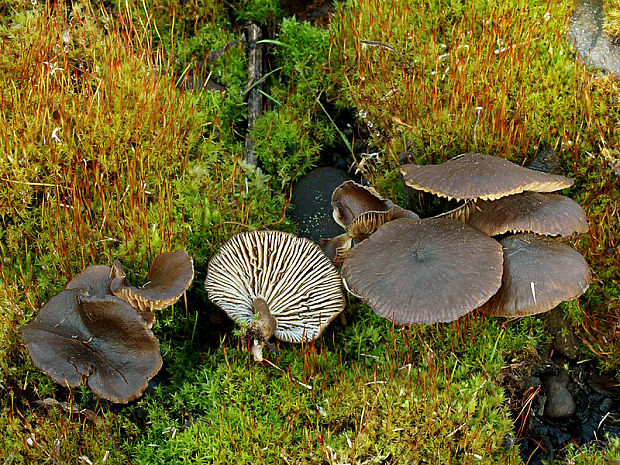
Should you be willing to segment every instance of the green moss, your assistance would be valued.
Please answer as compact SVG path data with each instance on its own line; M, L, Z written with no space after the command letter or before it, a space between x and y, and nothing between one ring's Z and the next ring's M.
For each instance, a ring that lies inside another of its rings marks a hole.
M620 7L617 2L606 0L604 2L605 20L603 26L604 30L610 35L615 38L620 38Z
M566 155L574 142L579 150L593 150L600 139L595 122L599 119L613 119L614 109L610 107L604 94L585 95L574 90L588 86L589 79L574 62L572 53L564 38L564 23L570 9L570 0L545 4L528 0L514 0L489 7L487 2L432 2L421 8L410 8L407 2L395 2L390 9L383 0L364 0L340 11L332 25L335 49L331 56L333 75L343 81L343 100L359 109L360 121L369 127L372 143L384 150L383 169L388 169L397 163L399 153L407 146L418 163L437 162L460 153L475 151L501 155L519 162L534 155L540 147L553 147ZM602 138L614 138L610 129L603 128Z
M365 173L385 196L405 202L394 158L407 143L419 161L439 160L471 147L475 127L478 148L520 160L545 144L561 152L564 171L577 179L571 195L582 203L591 219L592 234L576 243L593 265L597 285L565 310L607 368L617 367L612 340L601 337L612 322L619 291L613 272L618 266L608 249L615 246L617 187L601 148L617 150L613 81L587 77L572 62L559 34L566 2L544 8L515 0L489 13L485 2L425 3L423 12L384 8L384 3L358 2L354 9L340 12L330 32L287 18L271 48L273 70L264 87L273 104L253 129L262 169L250 168L241 163L246 114L243 92L247 80L243 44L234 45L213 61L205 58L240 36L234 24L244 18L260 21L279 4L268 2L208 2L151 0L129 5L122 1L113 15L77 3L69 24L61 7L53 12L27 2L0 6L3 18L0 46L1 89L0 148L9 161L0 166L0 250L0 429L0 458L10 463L76 463L82 455L95 463L161 462L244 463L262 458L267 463L323 463L340 462L519 463L516 448L504 451L501 440L512 431L504 393L496 381L505 360L548 340L539 320L527 318L514 323L472 314L453 324L396 328L353 298L345 313L348 324L336 320L319 341L309 345L278 344L278 352L267 354L275 366L255 364L230 330L233 324L205 298L203 284L208 260L233 233L260 228L294 230L285 213L289 183L315 163L320 151L334 143L338 131L326 113L336 106L354 105L377 148L385 156ZM196 279L184 300L158 313L153 330L160 340L164 366L141 399L124 408L99 402L86 387L69 393L32 366L17 331L81 267L119 257L140 282L156 252L184 247L194 257ZM39 407L33 402L48 397L71 401L105 417L101 427L65 412ZM225 88L223 92L176 89L176 80L189 71L209 75ZM436 62L448 47L452 55L441 60L472 59L445 76ZM497 40L518 43L529 37L537 38L496 57ZM477 55L463 46L470 31L483 36ZM506 9L520 7L525 13L506 22L498 18ZM400 55L381 45L361 47L359 40L379 41L406 55ZM477 97L489 99L476 126ZM584 456L600 457L600 452L588 449ZM535 78L524 72L529 60Z
M148 412L146 435L127 446L137 464L173 460L190 460L199 463L240 463L261 459L269 463L343 461L353 463L391 458L394 463L410 463L419 459L438 464L458 459L460 463L517 463L516 449L505 451L501 446L504 435L510 431L510 421L503 410L503 393L493 382L508 347L516 351L535 343L540 324L499 328L495 319L470 317L458 323L433 327L394 327L374 314L364 305L357 305L347 316L351 321L346 327L335 323L320 341L307 347L279 343L279 352L269 356L281 369L254 363L245 349L227 340L208 354L183 350L165 359L170 384L162 386L127 411L129 418L138 411Z
M238 22L242 24L253 22L259 25L265 25L269 22L268 17L272 14L274 20L281 20L284 14L282 8L282 2L279 0L234 0L229 2L231 8Z
M610 437L608 434L605 439L608 443L606 447L602 450L593 445L586 445L581 448L572 443L567 446L567 451L566 458L552 462L561 465L604 465L620 460L620 438ZM547 461L542 462L547 465Z
M255 124L251 136L255 143L255 149L257 157L265 171L274 176L276 190L288 186L291 182L296 180L315 164L322 149L334 143L337 132L333 123L324 113L324 93L329 93L331 84L325 74L324 63L326 62L329 46L329 36L326 30L314 27L307 23L301 23L293 19L284 19L277 41L273 43L275 59L273 65L272 86L267 92L267 96L274 105L273 109L264 113Z
M102 420L96 425L74 414L48 407L27 405L21 410L14 408L1 410L0 423L3 433L0 439L0 457L5 463L18 464L41 463L85 463L87 458L92 463L101 463L116 464L123 463L123 454L119 447L120 425L113 414L102 415L101 409L97 409L96 413Z

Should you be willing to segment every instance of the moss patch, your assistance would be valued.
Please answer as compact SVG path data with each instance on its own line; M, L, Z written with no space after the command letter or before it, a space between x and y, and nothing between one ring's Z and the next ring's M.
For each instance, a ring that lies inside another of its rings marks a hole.
M396 160L406 146L418 162L438 161L474 148L522 161L544 146L557 149L564 172L577 180L569 194L583 205L590 218L591 232L576 243L593 266L596 283L581 300L564 308L604 367L618 370L617 341L608 335L618 317L617 248L617 182L608 160L618 149L617 81L583 74L562 40L568 3L515 0L491 7L485 2L434 2L419 8L404 8L405 2L360 1L337 13L328 31L286 18L275 40L267 43L272 73L265 79L268 109L254 129L261 169L249 168L241 162L247 117L243 93L248 79L239 23L283 17L278 1L224 2L168 1L120 2L109 11L78 2L71 9L1 1L0 80L9 83L0 90L0 146L8 161L0 170L0 277L0 429L0 459L12 463L78 462L141 463L188 460L205 463L243 463L261 458L267 463L412 463L519 463L518 448L510 445L511 425L504 392L497 382L504 359L549 341L537 319L507 322L474 314L452 324L410 328L394 327L353 298L342 321L336 321L315 344L298 346L281 343L265 365L255 364L235 336L230 321L205 298L203 284L208 260L234 232L262 228L295 230L285 214L290 183L317 162L321 150L339 140L350 149L352 130L336 127L330 110L353 107L369 149L381 155L360 165L361 173L385 195L403 201ZM164 366L140 400L123 407L98 401L86 388L67 391L33 368L17 331L51 295L63 288L68 278L85 266L119 258L140 282L154 254L181 247L193 255L197 276L185 299L158 314L153 330L160 340ZM36 404L49 397L86 407L104 419L96 426L82 416ZM189 74L219 84L218 90L176 85ZM602 452L593 449L574 453L597 458Z
M605 12L605 20L603 26L604 30L611 36L617 39L620 38L620 7L617 2L614 2L609 0L605 0L604 4Z

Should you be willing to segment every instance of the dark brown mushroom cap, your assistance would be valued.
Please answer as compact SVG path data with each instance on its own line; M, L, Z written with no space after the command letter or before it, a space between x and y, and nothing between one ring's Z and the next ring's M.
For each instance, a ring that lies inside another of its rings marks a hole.
M73 277L67 285L65 289L84 289L90 296L102 296L111 294L109 287L110 283L112 280L112 268L105 265L92 265L94 266L89 266Z
M35 319L20 330L34 364L59 384L72 387L87 384L96 395L114 402L126 403L140 396L148 384L148 380L158 372L163 364L159 349L159 342L134 309L127 303L111 295L103 296L87 296L82 289L71 289L62 291L43 306Z
M66 287L66 289L81 289L91 296L95 296L114 295L112 289L118 290L126 280L126 276L121 264L118 260L115 260L112 267L104 265L96 265L87 267L77 275L73 277ZM141 310L137 307L134 307L142 317L150 329L155 319L155 314L147 310Z
M432 218L419 220L404 218L392 221L380 227L374 234L351 250L342 267L342 275L348 290L368 303L379 316L404 324L446 322L455 320L487 301L500 288L502 272L502 248L498 242L465 224L452 219Z
M254 318L254 301L262 298L267 304L270 312L277 322L275 337L289 343L315 340L322 331L344 308L345 303L340 276L328 258L317 245L309 240L279 231L264 230L241 233L231 237L209 262L205 284L209 299L226 312L231 319L242 325L251 323Z
M562 176L549 174L522 167L503 158L476 153L468 153L452 159L444 163L436 165L421 165L407 164L401 166L401 172L407 185L413 189L420 190L450 199L469 200L477 199L486 200L494 200L505 196L519 193L524 191L553 192L573 185L573 180Z
M584 233L588 231L588 224L583 209L570 198L556 194L548 194L533 192L525 192L523 193L509 196L493 201L479 201L469 216L467 223L471 226L491 236L502 234L508 232L531 232L544 235L559 236L569 236L575 233Z
M192 258L183 250L159 254L153 261L147 277L148 281L144 287L138 288L131 286L118 263L115 267L115 273L120 276L113 279L110 285L111 291L118 297L128 302L142 313L155 309L161 309L173 304L182 296L191 283L194 274Z
M332 195L333 216L336 222L346 229L348 229L352 222L361 215L367 212L386 212L392 209L394 205L390 200L383 199L373 188L361 185L353 181L346 181L335 189Z
M531 234L519 234L505 238L501 241L504 251L504 269L502 286L498 292L481 307L481 311L489 315L512 317L520 317L544 312L553 308L561 302L577 298L588 288L591 278L589 267L581 254L569 246L553 239Z

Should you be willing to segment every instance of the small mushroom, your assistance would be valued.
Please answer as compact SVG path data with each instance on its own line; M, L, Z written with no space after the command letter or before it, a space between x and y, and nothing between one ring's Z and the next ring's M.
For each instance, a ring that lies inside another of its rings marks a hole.
M515 194L526 191L551 192L570 187L574 182L570 179L562 176L549 174L522 167L503 158L476 153L466 153L441 164L424 166L411 164L402 165L401 170L405 183L411 188L428 192L441 197L460 200L495 200L504 196Z
M113 268L113 278L110 284L110 289L113 294L129 303L140 312L151 325L152 323L152 310L165 308L175 303L183 294L192 282L194 273L192 258L183 250L159 254L152 262L147 277L147 282L141 289L131 286L119 261L115 261Z
M322 239L319 241L319 245L328 258L332 261L333 265L337 267L341 266L348 253L352 246L352 239L347 232L330 239Z
M404 324L446 322L455 320L484 303L498 290L501 284L503 258L501 245L496 241L465 224L452 219L432 218L419 220L408 218L403 218L386 223L367 239L351 250L342 267L342 275L346 288L353 294L363 299L378 315L395 322Z
M148 384L148 380L158 372L163 364L159 349L159 342L136 311L127 303L111 295L89 295L82 289L71 288L62 291L53 297L43 306L35 319L20 330L34 364L59 384L71 387L87 384L97 396L119 403L126 403L140 396Z
M584 233L588 231L588 224L583 210L580 205L569 198L561 195L532 192L524 192L492 201L477 201L474 208L466 221L469 225L490 236L494 236L508 232L531 232L543 235L558 236L570 236L575 233Z
M272 336L284 341L297 343L316 339L324 329L344 308L344 301L339 274L319 247L308 239L300 238L288 233L267 230L241 233L230 238L209 262L205 284L209 298L239 324L244 326L244 336L250 341L253 357L258 361L262 360L262 351Z
M502 285L498 292L481 307L481 311L489 315L509 317L520 317L549 311L563 301L575 299L585 292L592 280L588 265L581 254L569 246L553 239L532 234L517 234L503 239L504 268Z
M348 229L352 222L362 214L368 212L387 212L395 205L389 200L384 199L371 187L364 186L353 181L346 181L336 188L332 195L333 216L335 221L344 228Z
M419 218L414 212L403 209L387 199L383 199L373 188L364 186L352 181L346 181L335 190L332 196L333 215L336 222L346 229L346 233L331 239L321 239L319 244L335 266L341 266L349 251L353 245L365 239L377 230L382 225L397 218Z
M333 215L336 222L346 229L349 236L355 239L362 239L367 237L383 224L394 219L405 217L418 218L415 213L401 208L389 200L383 198L372 188L350 181L346 181L335 190L332 196Z

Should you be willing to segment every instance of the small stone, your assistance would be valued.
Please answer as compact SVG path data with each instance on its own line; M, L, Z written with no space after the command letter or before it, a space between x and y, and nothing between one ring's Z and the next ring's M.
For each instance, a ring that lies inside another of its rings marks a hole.
M553 149L547 149L543 150L536 155L533 161L529 164L528 168L539 171L551 174L561 174L560 160L558 156Z
M332 214L331 197L334 190L341 184L350 179L343 170L330 167L321 167L313 170L296 183L293 188L291 202L294 207L291 213L292 218L299 223L299 235L317 242L322 238L334 237L343 233L343 229L334 221Z
M552 376L546 379L545 386L547 394L547 399L545 403L543 415L547 418L554 419L563 419L571 417L574 413L576 409L576 403L574 398L567 386L570 380L569 376L565 371L561 371L558 375Z

